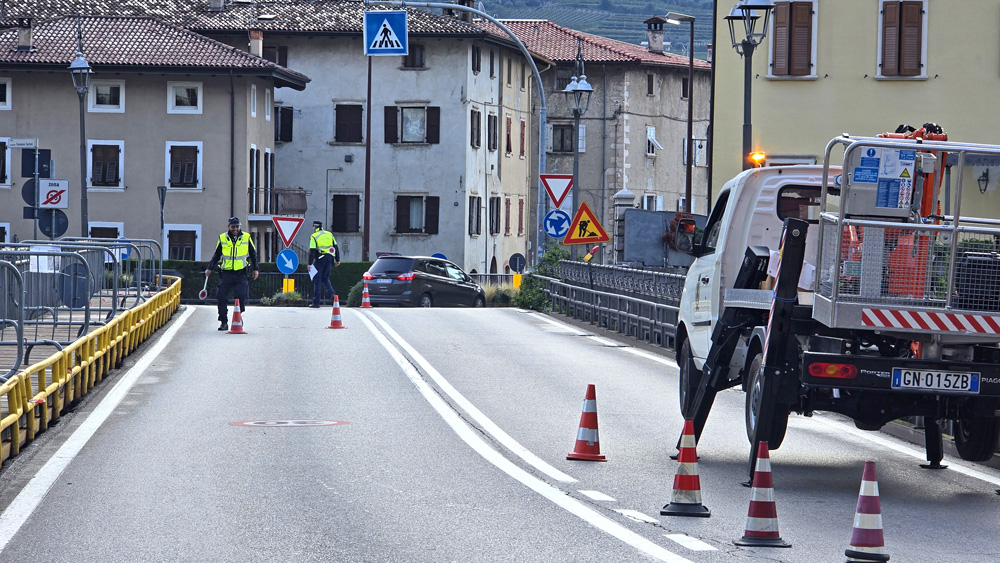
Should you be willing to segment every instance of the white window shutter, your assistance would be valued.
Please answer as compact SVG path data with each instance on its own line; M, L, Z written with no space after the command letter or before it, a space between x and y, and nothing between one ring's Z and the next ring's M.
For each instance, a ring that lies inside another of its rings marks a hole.
M663 211L663 196L657 196L656 201L656 211Z
M582 153L586 151L586 124L581 123L579 127L578 142L578 152Z
M681 140L682 150L682 165L686 165L688 161L688 148L687 139L685 138Z
M656 131L655 127L647 127L647 141L651 143L656 149L663 150L663 146L657 141L656 136Z
M546 134L546 146L545 148L546 152L552 152L553 148L553 128L552 124L546 124L545 128Z
M695 139L695 164L698 166L707 166L707 161L706 159L707 155L707 140L703 139Z

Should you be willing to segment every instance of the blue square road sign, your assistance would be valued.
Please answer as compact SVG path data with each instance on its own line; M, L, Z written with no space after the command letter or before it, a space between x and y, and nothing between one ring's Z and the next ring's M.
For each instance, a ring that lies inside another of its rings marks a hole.
M392 55L399 56L408 54L408 37L406 11L365 11L364 16L364 51L366 56L377 56Z

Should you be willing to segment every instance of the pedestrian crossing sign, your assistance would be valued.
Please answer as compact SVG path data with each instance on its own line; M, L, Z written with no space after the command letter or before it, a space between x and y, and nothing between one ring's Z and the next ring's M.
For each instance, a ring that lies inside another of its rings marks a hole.
M363 36L365 56L408 55L408 39L406 11L389 11L378 10L374 11L366 11L364 15Z
M563 245L604 243L610 241L610 237L601 225L588 205L584 202L582 202L571 224L568 232L562 243Z

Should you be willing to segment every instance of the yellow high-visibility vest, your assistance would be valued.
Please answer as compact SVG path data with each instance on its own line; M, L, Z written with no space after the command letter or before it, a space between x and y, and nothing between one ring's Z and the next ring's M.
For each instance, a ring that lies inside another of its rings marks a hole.
M220 243L222 246L222 268L224 271L229 270L242 270L248 266L249 250L252 241L250 235L244 231L235 242L231 238L227 232L220 235Z
M322 229L313 233L310 238L310 248L316 248L322 254L327 254L331 252L336 241L333 235L328 231Z

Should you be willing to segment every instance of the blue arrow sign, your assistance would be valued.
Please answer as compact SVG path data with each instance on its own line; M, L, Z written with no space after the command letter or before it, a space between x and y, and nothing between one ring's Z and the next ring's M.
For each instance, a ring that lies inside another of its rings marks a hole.
M544 229L547 235L554 238L563 238L568 233L571 220L570 216L566 212L559 209L555 209L546 214L544 221Z
M286 248L279 253L276 260L276 264L279 271L285 274L291 274L298 268L299 262L297 254L291 249Z
M408 55L408 39L406 11L365 11L364 16L363 34L364 50L365 56L396 55Z

